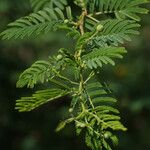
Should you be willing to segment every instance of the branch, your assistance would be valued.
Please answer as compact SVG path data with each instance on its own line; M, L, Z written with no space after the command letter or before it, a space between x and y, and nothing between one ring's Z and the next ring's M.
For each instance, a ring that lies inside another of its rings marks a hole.
M85 8L82 12L82 13L78 22L78 25L82 36L84 33L84 20L87 15L87 10Z

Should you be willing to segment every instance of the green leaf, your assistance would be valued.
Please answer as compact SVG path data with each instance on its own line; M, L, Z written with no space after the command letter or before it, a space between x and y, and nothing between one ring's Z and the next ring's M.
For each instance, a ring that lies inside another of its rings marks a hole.
M88 46L92 47L90 48L97 47L105 47L110 45L117 46L124 43L124 41L131 41L131 38L129 38L133 35L136 35L140 33L136 30L141 26L134 21L128 20L111 19L107 19L109 20L102 21L98 24L103 25L103 30L98 34L92 38L91 39L88 43ZM93 30L93 27L92 28Z
M25 17L23 17L17 20L12 23L8 24L8 28L0 34L0 37L1 35L3 39L22 39L32 37L37 37L37 35L42 34L48 33L49 31L56 30L59 24L59 26L64 23L65 19L66 19L70 20L71 18L70 14L68 14L68 6L67 8L67 12L66 12L69 18L65 17L65 12L58 8L54 9L49 8L45 8L35 13L33 13ZM69 13L71 13L71 9L69 9Z
M67 122L63 121L61 122L60 122L56 129L56 132L58 132L62 130L64 127L65 129L66 123Z
M52 77L53 73L52 75L52 64L48 61L38 61L34 63L31 67L26 70L21 74L17 83L17 87L21 88L22 87L26 86L27 84L27 87L33 88L35 84L37 84L39 82L43 83L48 80L48 78Z
M148 10L141 7L139 7L139 5L144 4L150 2L147 0L101 0L97 1L93 0L87 0L87 6L88 12L89 10L91 14L95 15L108 14L112 14L112 13L116 14L116 17L120 19L120 18L123 19L127 17L128 18L138 21L140 21L140 17L137 15L142 14L147 14L148 12Z
M90 82L86 88L87 94L86 92L89 101L91 102L89 103L93 103L93 105L91 109L89 110L95 112L95 115L94 115L91 113L88 118L88 121L96 120L96 121L101 123L101 129L105 129L110 128L114 130L121 130L125 131L127 129L121 124L120 120L119 111L115 108L113 107L117 100L109 96L109 94L105 94L105 98L103 93L102 95L101 92L102 91L104 90L99 82L92 82L91 84ZM95 90L97 94L93 95L93 94ZM96 86L94 88L94 85L98 85ZM99 93L97 92L99 89ZM97 117L94 116L96 115ZM98 105L97 103L98 101ZM98 118L100 119L97 119Z
M67 1L65 0L58 0L60 1L56 0L30 0L31 6L35 12L36 12L46 7L47 7L54 9L52 8L57 7L62 10L63 10L67 4Z
M38 91L30 97L23 97L20 99L16 101L16 105L15 109L16 109L21 112L27 112L35 109L41 106L42 105L54 100L66 95L70 93L69 91L64 90L56 88L54 89L50 89Z
M82 59L85 63L87 66L88 67L91 69L99 67L102 67L102 64L108 64L115 65L115 62L111 59L114 58L122 58L122 54L126 53L127 52L124 47L104 47L106 48L95 49L91 52L83 56Z

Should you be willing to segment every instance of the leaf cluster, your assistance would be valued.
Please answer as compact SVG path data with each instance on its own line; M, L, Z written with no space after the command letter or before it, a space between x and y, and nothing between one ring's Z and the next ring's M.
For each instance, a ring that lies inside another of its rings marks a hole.
M74 39L75 43L75 47L73 51L62 48L52 57L47 60L41 60L34 63L21 74L17 83L17 87L21 88L26 86L33 89L37 84L42 83L42 84L46 83L51 84L49 88L35 92L31 97L23 97L16 101L16 109L21 112L33 110L51 101L67 95L71 98L69 113L71 117L67 119L59 124L56 130L57 132L64 128L67 124L74 123L77 135L81 134L84 135L86 144L93 150L103 150L101 149L111 150L113 145L118 145L118 139L114 131L120 130L125 131L127 130L121 122L119 111L116 106L117 100L112 95L106 87L102 85L100 81L96 78L97 71L105 65L110 64L114 66L117 58L122 59L124 54L128 52L123 45L125 41L131 41L131 36L139 34L138 29L140 26L139 22L140 20L140 15L148 13L148 10L142 7L142 4L148 3L150 0L73 0L74 3L81 11L80 15L76 15L73 11L67 0L30 0L31 6L33 9L33 13L19 19L8 25L6 30L1 33L0 35L4 39L21 39L25 38L36 37L42 34L48 33L49 31L64 30L67 36ZM68 71L72 72L73 77L68 75Z

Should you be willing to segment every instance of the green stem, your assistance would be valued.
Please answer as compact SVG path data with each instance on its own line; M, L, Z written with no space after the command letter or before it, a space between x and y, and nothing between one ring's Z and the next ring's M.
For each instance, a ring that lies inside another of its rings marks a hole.
M49 79L49 81L63 88L70 90L71 89L67 86L61 83L56 80L52 79Z
M90 96L89 96L87 91L85 90L87 97L89 101L92 108L92 109L96 109L95 108Z
M93 17L91 16L93 15L87 15L88 18L98 23L100 22L100 21Z
M91 17L92 16L97 16L105 14L109 14L117 12L118 11L106 11L102 12L97 12L87 15Z
M78 85L80 85L78 83L71 80L59 74L61 73L57 72L54 68L53 70L59 78L63 79L71 83L71 84Z
M84 82L85 85L95 74L93 70L88 77Z

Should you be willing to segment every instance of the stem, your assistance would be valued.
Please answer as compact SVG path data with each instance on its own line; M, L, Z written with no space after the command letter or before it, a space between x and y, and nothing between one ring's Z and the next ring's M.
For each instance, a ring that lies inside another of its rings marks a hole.
M77 60L77 62L79 62L78 66L79 65L80 74L80 78L79 93L81 94L83 90L83 84L84 82L82 72L83 67L82 69L83 63L81 61L82 47L78 50L77 51L75 55L75 56ZM83 7L82 9L82 13L79 18L78 25L82 36L84 33L84 21L86 14L87 16L87 12L86 8ZM81 97L80 99L82 99Z
M57 72L54 68L53 70L59 78L63 79L71 83L71 84L78 85L79 85L79 84L73 81L72 81L69 79L59 74L59 72Z
M83 75L82 76L83 72L83 62L81 60L82 48L82 47L78 49L80 50L77 50L75 54L75 58L76 58L78 63L80 74L80 78L79 89L79 93L81 104L82 109L84 112L85 108L83 101L82 93L84 88L83 86L84 82ZM84 35L84 21L85 17L87 14L87 10L84 8L82 8L82 13L80 17L79 16L78 26L80 30L81 35Z
M80 76L80 80L79 91L82 92L84 80L83 79L82 70L79 71L81 71Z
M74 121L77 123L82 124L86 127L93 132L98 136L100 136L100 133L94 130L88 123L89 122L84 123L77 120Z
M66 89L70 90L70 88L67 88L69 87L61 83L56 80L52 79L49 79L49 81L57 85Z
M84 21L85 17L87 14L87 10L85 9L83 10L78 23L79 24L79 28L82 36L84 33Z
M95 74L93 70L88 77L84 82L85 85Z
M96 12L92 14L87 15L91 17L92 16L96 16L104 14L109 14L117 12L115 11L106 11L102 12Z
M83 0L80 0L80 3L82 3L81 8L82 8L82 12L79 18L79 21L77 22L82 36L84 33L84 20L87 15L87 10Z
M98 23L99 23L99 20L95 19L97 18L92 17L92 15L87 15L88 18Z
M95 108L90 96L89 96L87 91L85 90L87 97L87 98L89 101L92 108L92 109L96 109Z

